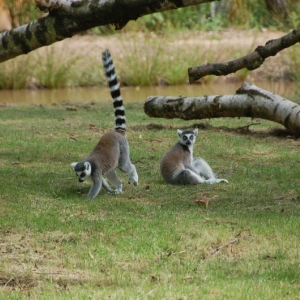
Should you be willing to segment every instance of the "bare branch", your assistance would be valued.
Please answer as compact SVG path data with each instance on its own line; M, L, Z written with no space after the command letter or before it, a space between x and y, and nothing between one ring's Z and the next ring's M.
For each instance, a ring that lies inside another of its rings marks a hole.
M196 97L182 97L160 96L152 96L148 97L144 105L144 110L147 115L151 117L160 117L169 119L176 118L180 118L185 120L228 117L241 117L260 118L276 122L284 126L294 134L300 135L300 105L260 88L246 81L235 95L223 95Z
M133 1L121 0L35 0L39 8L45 11L49 11L48 16L6 32L0 33L0 62L2 62L22 54L25 54L40 47L42 47L70 37L80 32L94 27L103 25L114 24L117 29L121 29L131 20L135 20L142 16L154 13L207 2L211 2L214 0L186 0L182 1L172 0L137 0Z
M249 70L253 70L259 68L264 62L267 57L274 56L279 52L299 42L300 42L300 28L294 30L288 34L278 39L271 40L267 42L265 46L258 46L254 52L243 57L239 58L235 60L222 63L208 63L201 66L193 67L188 68L189 83L193 83L203 77L209 75L214 75L218 76L227 75L231 73L234 73L239 70L245 68Z

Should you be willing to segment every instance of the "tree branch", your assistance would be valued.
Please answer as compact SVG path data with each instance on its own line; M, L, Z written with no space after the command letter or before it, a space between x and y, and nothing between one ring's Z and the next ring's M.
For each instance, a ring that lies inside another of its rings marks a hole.
M188 68L189 83L193 83L203 77L209 75L214 75L218 76L227 75L231 73L234 73L239 70L245 68L249 70L253 70L259 68L264 62L267 57L274 56L280 51L293 45L300 42L300 28L294 30L288 34L278 39L271 40L266 43L265 46L258 46L252 53L245 56L232 61L230 61L223 63L208 63L201 66L193 67Z
M0 33L0 62L2 62L22 54L25 54L40 47L42 47L70 37L80 32L94 27L103 25L114 24L116 29L120 29L126 25L128 21L135 20L144 15L155 13L187 6L209 2L214 0L187 0L183 1L173 0L137 0L133 1L121 0L35 0L39 8L44 11L49 11L48 16L6 32Z
M237 95L224 95L196 97L182 97L160 96L152 96L148 97L144 105L144 110L147 115L151 117L160 117L169 119L178 118L186 120L228 117L241 117L260 118L276 122L284 126L290 131L296 135L300 135L300 105L262 89L246 81L237 91Z

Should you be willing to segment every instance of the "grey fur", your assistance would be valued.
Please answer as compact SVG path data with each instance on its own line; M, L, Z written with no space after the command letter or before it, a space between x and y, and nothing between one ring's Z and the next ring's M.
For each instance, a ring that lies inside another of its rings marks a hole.
M206 183L211 184L223 182L228 183L227 179L217 179L211 168L206 161L199 157L193 159L193 146L196 140L198 133L198 129L194 130L189 130L183 131L177 130L179 141L165 153L160 163L160 171L162 176L167 183L176 184L191 184Z

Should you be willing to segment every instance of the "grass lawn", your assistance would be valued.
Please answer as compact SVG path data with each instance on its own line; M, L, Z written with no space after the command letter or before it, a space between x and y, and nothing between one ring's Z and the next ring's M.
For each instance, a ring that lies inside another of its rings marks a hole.
M94 201L85 200L91 183L79 184L69 163L84 159L92 149L102 133L113 128L113 112L111 100L107 98L107 104L58 105L46 106L0 106L0 299L243 299L300 299L300 153L300 141L288 136L276 136L269 130L279 125L261 120L259 125L251 126L249 130L231 130L258 121L246 119L229 119L207 120L208 129L200 129L193 156L202 156L222 178L227 178L230 184L183 186L166 185L159 174L159 161L165 151L177 141L176 128L194 128L195 121L152 119L143 114L143 103L125 103L131 156L139 174L139 186L127 185L127 176L118 172L124 184L123 194L110 196L103 189Z

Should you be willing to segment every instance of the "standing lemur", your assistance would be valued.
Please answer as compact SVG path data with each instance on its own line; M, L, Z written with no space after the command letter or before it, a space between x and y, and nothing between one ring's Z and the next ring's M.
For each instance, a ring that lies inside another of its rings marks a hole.
M179 137L179 141L165 153L161 161L160 165L160 169L162 176L167 183L176 184L191 184L206 183L211 184L223 182L228 183L227 179L217 179L211 168L206 161L199 157L193 159L193 146L196 140L198 133L198 129L193 130L184 130L186 131L176 130Z
M100 191L102 186L111 193L115 193L117 194L122 192L122 184L118 178L115 171L117 165L121 171L129 174L128 184L133 179L134 185L138 185L138 175L135 167L130 160L130 152L128 142L126 136L126 123L125 110L123 106L123 99L120 92L120 86L118 82L112 58L108 49L102 55L103 64L113 102L115 118L115 123L114 130L104 134L89 156L84 161L78 162L74 162L71 164L78 178L79 182L83 182L90 175L93 183L93 184L87 196L88 198L92 199L96 197ZM115 186L115 190L111 189L104 177L104 175L108 178L111 183Z

